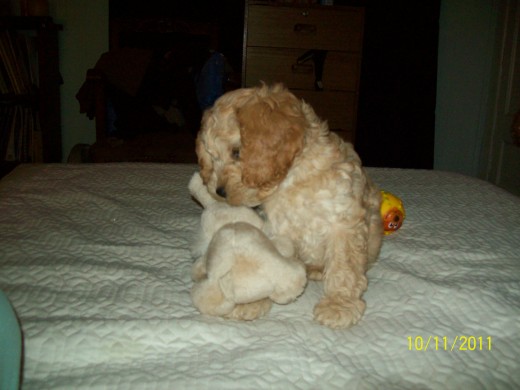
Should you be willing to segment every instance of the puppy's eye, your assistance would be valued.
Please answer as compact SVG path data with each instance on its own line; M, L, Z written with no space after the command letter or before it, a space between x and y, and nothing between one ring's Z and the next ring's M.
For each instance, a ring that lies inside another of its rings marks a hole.
M231 156L233 160L239 160L240 158L240 148L238 147L234 147L231 152Z

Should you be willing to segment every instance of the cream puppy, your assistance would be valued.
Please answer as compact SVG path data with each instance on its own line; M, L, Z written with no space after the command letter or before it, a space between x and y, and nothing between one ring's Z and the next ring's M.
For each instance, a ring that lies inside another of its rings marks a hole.
M362 296L367 287L366 270L378 256L382 239L382 223L380 215L381 192L369 179L352 145L343 141L328 129L327 123L319 119L310 105L298 99L282 85L267 86L263 85L257 88L240 89L227 93L217 100L213 107L205 112L196 144L201 176L211 195L230 204L252 207L260 206L267 220L265 230L270 234L290 237L295 245L297 255L306 265L308 277L324 282L324 295L314 308L314 316L317 321L332 328L346 328L358 322L366 309ZM260 302L244 305L242 313L236 313L237 317L250 318L263 313L265 309Z

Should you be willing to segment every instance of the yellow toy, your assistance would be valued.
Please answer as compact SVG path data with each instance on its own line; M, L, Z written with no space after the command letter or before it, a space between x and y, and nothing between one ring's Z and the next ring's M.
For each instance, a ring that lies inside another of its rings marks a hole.
M382 221L383 219L384 234L388 235L394 232L399 229L402 225L406 216L405 210L401 199L390 193L382 190L381 192L382 196L381 211Z

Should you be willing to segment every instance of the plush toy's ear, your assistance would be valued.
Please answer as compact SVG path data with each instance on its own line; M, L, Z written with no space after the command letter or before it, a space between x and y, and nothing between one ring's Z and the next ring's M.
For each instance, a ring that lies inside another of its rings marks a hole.
M203 182L201 175L197 172L193 174L193 175L189 183L188 188L192 196L205 208L209 207L208 206L217 202L210 194Z
M301 107L302 103L293 95L284 89L252 101L237 110L237 118L239 122L241 139L240 159L242 163L242 181L246 186L254 188L270 188L283 180L292 164L294 159L302 150L304 143L304 134L307 123Z

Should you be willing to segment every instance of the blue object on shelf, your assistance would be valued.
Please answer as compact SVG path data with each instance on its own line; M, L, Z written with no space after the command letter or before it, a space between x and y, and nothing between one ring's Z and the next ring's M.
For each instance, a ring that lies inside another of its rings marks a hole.
M213 52L204 65L200 73L196 79L196 92L199 105L202 111L212 106L216 99L222 95L224 91L225 69L225 58L220 52Z

